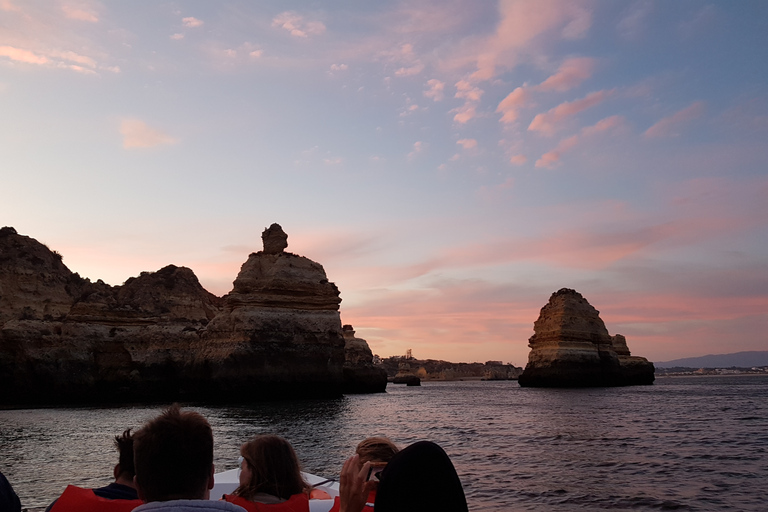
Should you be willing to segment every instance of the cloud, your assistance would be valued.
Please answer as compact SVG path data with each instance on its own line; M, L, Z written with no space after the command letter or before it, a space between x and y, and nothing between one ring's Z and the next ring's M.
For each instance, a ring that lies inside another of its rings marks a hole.
M148 148L157 146L177 143L178 139L174 138L148 126L142 121L135 119L127 119L122 121L120 128L120 132L123 136L123 146L125 149L136 148Z
M205 23L203 21L198 19L194 17L186 17L182 19L182 23L183 23L185 27L192 28L196 28L201 26Z
M444 91L445 83L439 80L435 79L429 79L426 84L428 88L423 94L425 97L433 99L435 101L441 101L444 97Z
M348 65L347 64L343 64L337 65L338 64L334 64L330 66L331 71L344 71L348 69Z
M272 22L272 27L279 27L284 29L292 35L296 37L305 38L316 35L321 35L325 32L326 28L322 22L316 21L305 21L303 17L292 11L286 11L275 17Z
M425 146L425 145L422 141L418 141L413 144L413 148L411 152L407 155L408 159L411 160L417 156L418 154L422 152Z
M548 91L552 90L560 92L566 91L581 84L586 79L590 78L595 67L596 61L595 59L584 57L568 59L562 63L557 72L538 85L537 89L543 91Z
M541 156L542 157L535 162L535 167L540 168L554 168L559 164L562 154L576 146L579 140L578 134L562 140L555 149Z
M176 33L168 37L173 40L180 40L184 38L184 34L178 33Z
M451 112L457 112L453 119L457 122L464 124L476 116L476 110L484 91L469 81L465 80L460 80L455 84L457 91L454 97L465 100L465 105L452 110Z
M528 128L529 131L539 132L545 135L552 135L558 128L558 124L565 119L578 113L600 104L613 93L613 90L601 90L589 94L581 99L563 103L545 113L539 114L535 116Z
M48 63L49 59L44 56L38 55L30 51L9 46L0 46L0 56L9 58L14 61L40 65Z
M519 113L519 109L529 104L530 102L530 95L526 88L522 87L519 87L514 90L501 101L495 112L503 114L499 121L503 123L511 123L517 120Z
M646 22L653 9L653 3L649 0L640 0L635 2L628 10L625 15L620 21L617 26L620 35L628 39L637 39L645 30Z
M471 75L474 81L490 80L496 76L497 68L510 69L516 66L522 54L530 54L532 43L543 34L559 27L564 27L560 36L567 39L576 39L584 36L591 26L591 12L579 2L572 2L564 0L540 0L535 2L511 0L502 0L499 4L499 15L501 20L497 26L495 34L486 40L477 54L477 70Z
M455 142L459 145L462 146L465 150L468 149L472 149L476 147L477 145L477 140L473 139L462 139Z
M561 141L555 149L543 155L534 165L538 168L547 168L551 169L557 166L560 162L563 153L571 150L585 137L590 137L603 132L620 129L625 125L625 121L623 117L618 115L614 115L599 121L594 125L582 128L580 133L567 138Z
M465 124L476 116L476 107L472 105L464 105L464 106L453 109L450 111L455 113L453 120L459 123Z
M0 10L2 10L8 12L21 12L21 9L12 2L12 0L0 0Z
M92 12L87 10L78 8L69 5L65 5L61 7L67 18L72 19L94 23L98 22L99 18Z
M516 154L518 155L513 155L510 159L511 164L519 166L525 164L528 160L526 156L521 154Z
M666 137L679 135L677 129L682 125L701 116L704 112L705 108L704 102L698 101L672 115L662 119L646 130L644 134L647 137Z

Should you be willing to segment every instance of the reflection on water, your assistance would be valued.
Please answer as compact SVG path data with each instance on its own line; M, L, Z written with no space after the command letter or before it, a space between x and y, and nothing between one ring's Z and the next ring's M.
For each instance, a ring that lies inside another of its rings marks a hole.
M519 388L515 382L474 382L426 383L421 387L390 386L386 394L349 396L335 400L279 402L229 407L192 407L210 419L216 440L215 463L219 469L235 468L240 443L257 433L267 432L285 436L294 446L308 472L335 477L359 440L372 435L386 435L402 446L423 438L438 442L451 455L464 484L471 511L510 510L552 511L622 509L649 510L765 510L768 499L768 456L768 377L726 377L662 378L653 386L603 389L565 390ZM69 483L89 487L106 484L116 461L111 438L127 427L136 428L162 410L156 407L0 411L0 467L18 491L25 507L45 506Z

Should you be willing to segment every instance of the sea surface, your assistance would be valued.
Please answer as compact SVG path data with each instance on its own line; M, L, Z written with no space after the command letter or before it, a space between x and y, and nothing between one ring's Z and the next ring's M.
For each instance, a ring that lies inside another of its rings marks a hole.
M257 432L284 435L294 446L307 472L334 478L359 441L370 435L386 435L402 446L423 439L438 442L451 457L462 480L471 511L672 510L701 511L768 511L768 376L715 376L711 377L662 377L652 386L568 390L520 388L515 381L425 382L420 388L389 384L387 393L318 401L291 401L228 407L189 406L207 416L214 429L216 470L236 468L239 445ZM127 427L137 428L161 411L161 405L106 408L57 408L26 410L0 410L0 469L10 480L25 507L44 507L60 494L68 483L89 487L108 484L116 458L111 439Z

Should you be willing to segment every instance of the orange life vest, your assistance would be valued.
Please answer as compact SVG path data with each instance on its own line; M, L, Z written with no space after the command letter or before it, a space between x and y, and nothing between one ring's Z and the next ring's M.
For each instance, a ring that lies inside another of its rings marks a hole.
M110 499L97 496L92 489L86 489L71 485L68 485L64 492L56 501L50 512L130 512L135 508L144 503L140 500Z
M244 508L249 512L309 512L309 496L305 493L300 493L292 496L285 502L272 504L268 504L253 502L238 496L228 495L224 494L224 500Z
M372 490L369 494L366 505L362 509L363 512L373 512L374 510L373 504L375 503L376 490ZM340 512L340 499L337 495L334 500L335 500L333 505L329 512Z

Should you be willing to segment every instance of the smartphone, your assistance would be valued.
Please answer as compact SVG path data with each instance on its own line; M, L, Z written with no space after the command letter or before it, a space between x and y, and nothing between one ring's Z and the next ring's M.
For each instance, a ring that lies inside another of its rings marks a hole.
M367 481L373 480L378 482L380 479L380 475L387 463L379 462L372 462L370 466L369 471L367 477Z

